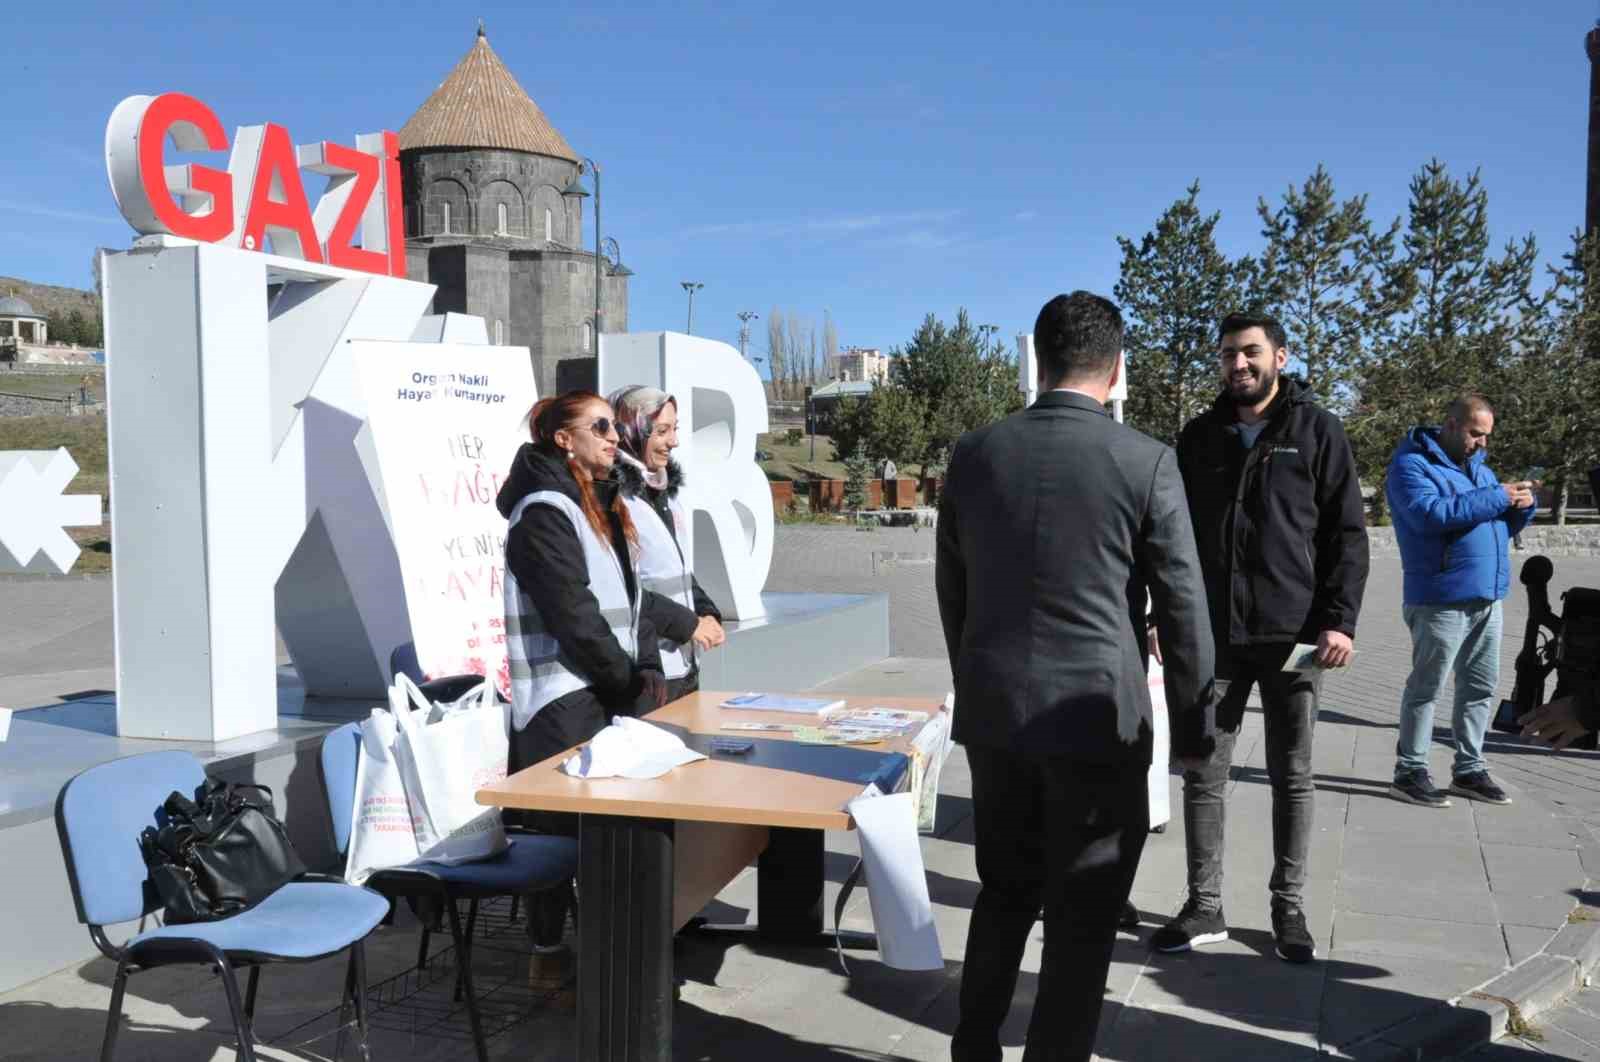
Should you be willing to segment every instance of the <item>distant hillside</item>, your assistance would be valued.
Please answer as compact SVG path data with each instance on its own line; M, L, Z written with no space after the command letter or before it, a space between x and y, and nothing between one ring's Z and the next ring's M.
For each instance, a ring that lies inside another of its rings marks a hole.
M14 294L30 303L36 312L48 317L57 314L64 315L77 308L88 318L98 318L100 314L100 301L93 291L36 283L18 278L0 276L0 297Z

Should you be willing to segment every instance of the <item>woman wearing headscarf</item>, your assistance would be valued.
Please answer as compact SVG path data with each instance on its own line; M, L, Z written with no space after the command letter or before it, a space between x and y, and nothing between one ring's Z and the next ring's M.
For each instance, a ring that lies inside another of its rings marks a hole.
M682 470L670 454L678 446L676 401L671 395L651 387L633 385L614 392L610 399L617 418L620 445L617 469L624 499L638 536L638 566L644 585L665 600L652 600L651 618L660 640L659 649L668 687L668 699L673 700L698 689L697 652L718 646L725 640L720 610L695 580L685 540L688 516L677 496L683 482Z

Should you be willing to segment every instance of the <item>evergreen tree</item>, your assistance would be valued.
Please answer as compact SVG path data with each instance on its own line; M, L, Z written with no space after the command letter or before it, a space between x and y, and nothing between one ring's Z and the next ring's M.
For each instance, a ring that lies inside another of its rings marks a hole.
M862 448L857 447L845 461L846 477L843 495L843 502L846 509L859 511L866 508L868 503L868 484L872 473L871 462Z
M1291 357L1322 404L1341 409L1349 399L1349 387L1361 355L1385 317L1385 279L1391 274L1399 219L1382 233L1375 233L1366 213L1365 195L1338 202L1331 179L1320 164L1300 189L1290 185L1276 211L1262 198L1257 205L1267 245L1261 261L1261 285L1270 309L1287 330Z
M1016 363L999 340L985 337L971 322L966 310L961 309L952 328L930 313L906 345L891 352L895 366L893 383L921 402L926 410L927 434L914 459L925 464L934 454L948 449L960 435L999 419L1021 407L1022 396L1016 385Z
M1515 356L1506 360L1496 392L1496 426L1490 449L1502 478L1540 478L1551 491L1555 523L1566 524L1568 496L1574 483L1583 485L1588 470L1600 462L1600 366L1600 286L1600 239L1587 239L1576 233L1560 267L1550 266L1552 284L1546 298L1528 315L1537 325L1525 329L1525 339Z
M1500 393L1521 348L1537 339L1540 307L1531 290L1537 251L1532 235L1507 245L1501 257L1490 256L1487 214L1488 198L1476 172L1461 182L1451 176L1443 163L1433 159L1413 177L1401 255L1388 267L1384 295L1386 314L1375 339L1358 364L1358 392L1347 425L1364 483L1375 489L1378 506L1383 504L1383 482L1389 458L1403 433L1416 424L1438 424L1451 397L1465 391L1483 391L1497 407L1505 404Z
M1130 388L1124 416L1130 424L1167 443L1174 443L1183 425L1212 402L1219 389L1216 355L1216 327L1225 314L1263 302L1255 263L1247 258L1232 262L1217 248L1213 234L1221 214L1202 215L1197 204L1200 185L1196 182L1158 218L1155 228L1137 242L1119 236L1122 253L1121 274L1114 291L1128 324L1124 339Z

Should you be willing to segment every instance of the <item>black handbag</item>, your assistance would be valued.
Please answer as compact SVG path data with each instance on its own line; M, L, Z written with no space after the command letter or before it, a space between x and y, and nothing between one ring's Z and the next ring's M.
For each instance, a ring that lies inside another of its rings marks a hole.
M270 788L208 779L191 800L175 790L163 804L160 825L144 828L138 841L150 874L149 882L165 909L167 925L222 919L254 906L286 883L305 873L307 869L290 842L284 825L274 815Z

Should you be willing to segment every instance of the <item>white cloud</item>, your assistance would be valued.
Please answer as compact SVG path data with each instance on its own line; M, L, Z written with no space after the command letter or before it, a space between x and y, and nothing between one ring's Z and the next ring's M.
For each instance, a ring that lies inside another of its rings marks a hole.
M115 215L56 208L29 203L0 199L0 211L13 212L35 217L102 224L119 222L119 218Z
M889 212L780 220L748 221L697 226L684 230L685 236L738 236L753 238L805 237L817 239L843 238L858 234L910 229L951 221L960 216L961 210L946 210Z

